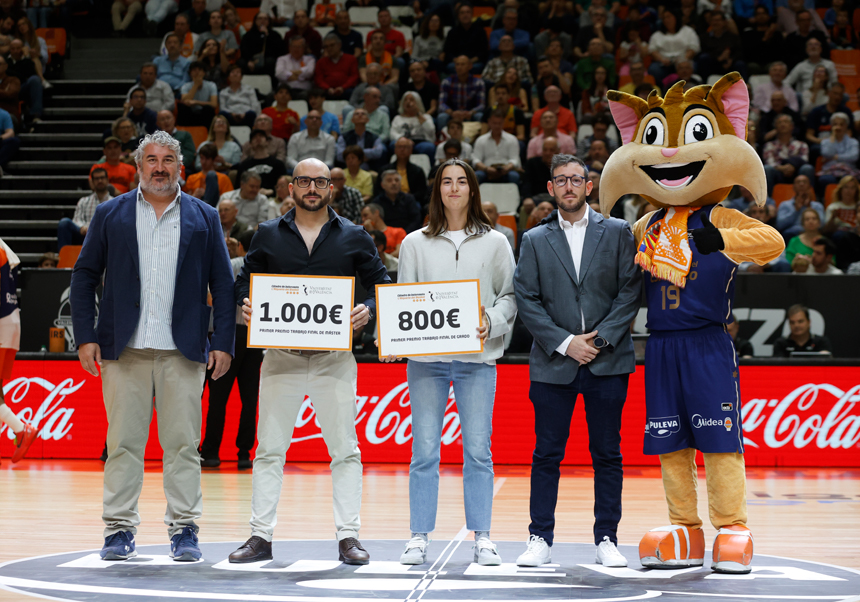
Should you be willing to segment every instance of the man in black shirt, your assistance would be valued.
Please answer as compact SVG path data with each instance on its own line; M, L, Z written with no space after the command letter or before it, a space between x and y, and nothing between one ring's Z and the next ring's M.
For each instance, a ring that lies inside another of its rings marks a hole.
M31 118L35 122L40 120L43 112L43 85L41 79L37 74L34 62L25 54L22 39L13 39L10 44L9 51L5 58L8 65L7 75L18 78L21 84L20 98L25 101L25 105Z
M390 226L401 228L410 233L421 227L421 207L413 195L402 192L401 185L401 176L392 166L396 164L390 164L379 176L382 192L371 201L382 207L386 216L386 223Z
M438 104L440 89L438 85L426 79L426 69L422 61L413 61L409 68L409 73L411 80L404 88L404 92L413 91L417 92L421 98L427 114L435 117Z
M485 31L480 23L472 21L473 12L470 4L462 3L458 10L458 24L451 29L446 37L443 49L443 60L448 63L448 72L454 72L453 61L460 56L468 56L472 62L471 73L478 75L482 72L487 60L489 52L489 43Z
M361 34L351 28L351 22L349 14L347 10L341 10L337 12L335 20L335 27L333 31L342 41L342 52L353 55L357 58L363 53L363 40Z
M794 351L803 352L827 352L832 354L832 347L829 339L823 336L811 335L810 327L809 309L801 304L792 305L787 311L790 331L790 337L780 337L773 343L773 357L789 358Z
M283 477L283 467L297 417L306 395L311 397L324 439L331 456L335 523L339 545L339 560L347 564L368 564L369 555L358 540L362 487L362 467L355 428L357 366L351 351L268 349L261 368L257 447L252 480L252 537L229 557L230 563L246 563L272 559L272 540ZM297 206L279 219L263 223L252 240L245 262L235 284L235 299L242 306L246 324L251 320L250 275L255 273L359 277L369 296L350 313L353 329L365 327L375 309L375 285L391 283L373 240L363 228L339 216L328 206L332 193L329 167L317 159L306 159L295 166L289 190Z
M192 9L185 13L188 19L190 31L197 34L201 34L210 31L209 18L209 13L206 9L206 0L192 0L191 5Z
M260 175L262 188L274 190L278 180L281 176L288 175L284 162L269 154L267 133L261 129L256 129L251 133L250 144L251 156L240 163L236 166L237 178L240 178L245 171L254 171Z

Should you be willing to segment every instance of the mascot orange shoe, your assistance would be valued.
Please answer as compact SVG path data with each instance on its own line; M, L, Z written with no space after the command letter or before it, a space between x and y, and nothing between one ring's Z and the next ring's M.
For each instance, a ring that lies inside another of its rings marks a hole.
M735 278L739 262L753 262L763 265L781 255L785 245L778 231L740 212L719 206L735 184L747 188L760 206L766 203L766 181L762 162L746 140L749 99L747 87L738 73L729 73L712 86L696 86L685 92L683 80L671 87L663 99L654 91L646 100L616 91L609 91L610 108L625 144L608 159L601 178L600 203L605 216L622 195L639 194L657 209L636 222L633 230L639 247L635 262L651 274L645 281L650 335L645 354L646 419L644 453L659 456L671 525L650 531L639 544L642 566L669 569L704 565L704 535L697 509L696 450L703 452L711 523L719 531L713 547L712 569L719 572L750 573L754 541L747 527L746 489L737 356L725 325L731 320Z

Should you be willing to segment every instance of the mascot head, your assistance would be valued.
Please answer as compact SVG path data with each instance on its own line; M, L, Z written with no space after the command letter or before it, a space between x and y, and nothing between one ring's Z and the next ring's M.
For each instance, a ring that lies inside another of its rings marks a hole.
M607 161L601 178L600 197L601 210L606 216L620 197L627 194L640 194L656 207L696 207L716 204L724 199L735 184L749 189L759 207L766 203L766 180L762 163L752 146L746 142L746 130L749 111L749 97L746 85L736 71L724 76L712 86L701 85L684 92L684 81L680 81L671 87L663 99L653 90L647 100L617 91L608 91L610 108L624 143Z

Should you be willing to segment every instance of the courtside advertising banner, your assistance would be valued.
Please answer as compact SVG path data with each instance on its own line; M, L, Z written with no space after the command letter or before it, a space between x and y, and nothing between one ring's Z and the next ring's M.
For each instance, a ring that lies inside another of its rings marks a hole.
M797 366L741 366L741 394L746 462L747 466L860 467L860 370L856 367ZM12 377L3 384L5 400L14 413L39 428L39 436L27 456L33 458L68 458L97 459L101 453L107 427L100 379L85 373L77 361L18 361L14 365ZM405 362L388 364L359 363L356 425L363 462L409 463L412 441L410 401ZM530 465L535 439L532 406L528 398L528 364L498 364L492 442L494 463ZM658 457L642 454L646 422L643 367L639 365L630 380L622 421L622 449L625 465L659 465ZM330 462L313 409L313 400L306 398L300 410L287 460ZM455 396L450 390L443 423L441 452L443 463L462 463L462 441ZM580 397L575 410L564 465L590 465L587 430ZM226 424L220 456L224 461L236 457L235 442L241 403L235 387L228 402ZM0 456L9 459L13 450L13 435L4 424L0 430ZM161 459L154 414L146 454L148 460ZM206 416L208 390L203 390L202 411ZM701 428L723 428L720 424ZM12 466L4 462L0 470Z
M248 330L248 347L266 348L352 351L352 327L350 314L353 308L354 277L339 277L251 274L250 285L251 319Z
M386 357L390 355L402 357L478 353L483 351L483 341L476 336L482 320L479 280L463 280L420 283L380 285L376 288L377 302L377 328L379 356Z

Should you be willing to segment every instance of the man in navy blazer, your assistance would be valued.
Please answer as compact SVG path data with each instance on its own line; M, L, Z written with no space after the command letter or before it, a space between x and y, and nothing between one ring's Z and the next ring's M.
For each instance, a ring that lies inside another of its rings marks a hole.
M163 451L164 490L168 502L165 516L174 560L199 560L196 519L201 516L200 460L197 452L201 429L201 397L207 363L216 379L228 370L233 352L235 312L231 266L217 211L201 201L179 191L178 180L181 157L179 143L162 130L144 138L135 154L141 186L98 206L71 278L71 310L80 360L85 370L98 378L100 366L108 425L103 505L105 543L100 556L105 560L123 560L136 555L134 537L140 518L136 507L142 486L144 454L153 408L157 410L159 438ZM95 291L103 279L104 288L97 322L95 312ZM214 309L214 333L209 341L210 310ZM207 294L211 292L212 308L207 303Z
M538 566L550 562L561 464L565 453L575 401L580 393L583 397L594 473L596 562L613 567L626 566L626 559L618 552L616 532L620 520L623 471L620 444L621 415L627 393L628 377L636 368L630 328L640 305L642 275L634 262L635 244L628 222L602 216L588 207L586 198L592 189L585 163L572 155L560 154L553 157L547 191L554 196L560 208L524 235L515 277L515 290L519 315L534 338L530 356L530 399L534 405L536 441L531 476L529 540L527 550L516 560L519 566Z

